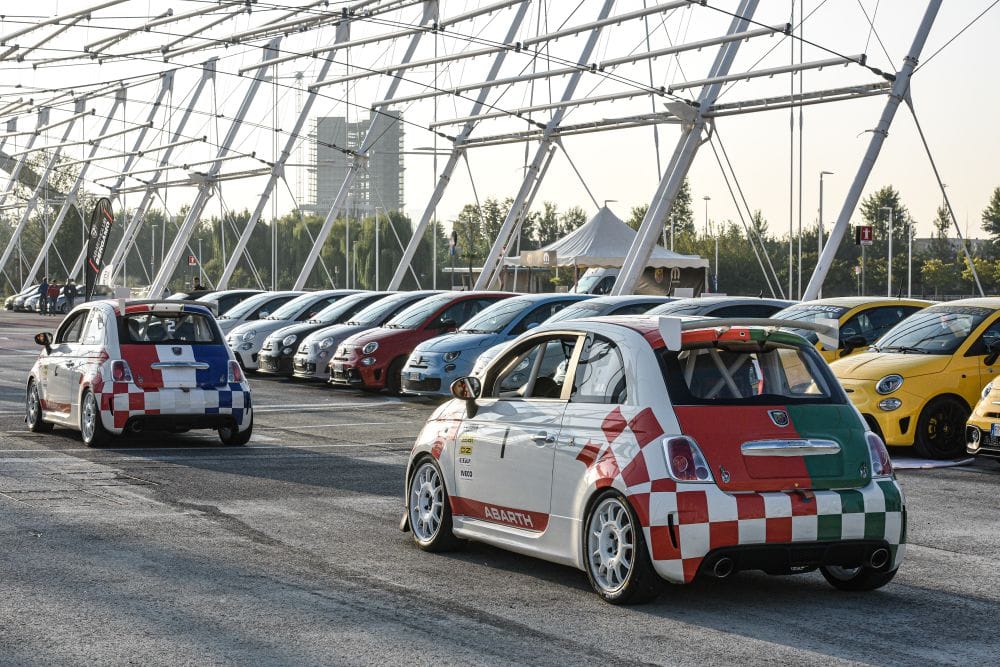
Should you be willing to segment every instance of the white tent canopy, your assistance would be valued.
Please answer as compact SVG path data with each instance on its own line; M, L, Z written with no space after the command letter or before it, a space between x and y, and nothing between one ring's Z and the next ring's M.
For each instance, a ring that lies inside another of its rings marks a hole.
M637 233L605 206L590 220L566 236L542 248L537 252L556 251L556 266L567 267L577 266L581 267L620 268ZM670 268L708 268L709 264L707 260L695 255L684 255L669 251L657 245L650 256L648 266ZM519 258L512 257L505 260L508 265L520 265Z

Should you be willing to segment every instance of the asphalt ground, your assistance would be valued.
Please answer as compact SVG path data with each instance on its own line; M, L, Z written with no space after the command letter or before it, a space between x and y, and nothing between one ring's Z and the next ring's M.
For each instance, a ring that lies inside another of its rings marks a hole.
M816 573L784 577L742 572L726 580L671 587L653 604L629 608L609 606L592 593L582 572L476 544L444 556L420 552L400 530L404 467L410 445L434 404L257 376L251 379L256 409L254 438L246 448L225 448L212 433L136 437L99 450L85 448L75 432L62 429L43 435L27 433L23 420L23 383L37 351L31 337L41 329L54 329L55 319L0 312L0 664L290 664L691 664L996 664L1000 618L1000 465L986 460L965 467L900 472L910 511L908 556L894 581L876 593L852 594L835 591Z

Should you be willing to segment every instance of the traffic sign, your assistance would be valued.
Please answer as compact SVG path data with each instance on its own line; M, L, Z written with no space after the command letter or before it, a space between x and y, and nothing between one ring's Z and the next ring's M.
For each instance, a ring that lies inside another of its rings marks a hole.
M860 225L855 227L855 239L856 245L869 246L873 245L873 227L870 225Z
M194 255L189 255L188 258L188 266L197 266L198 264L197 257Z

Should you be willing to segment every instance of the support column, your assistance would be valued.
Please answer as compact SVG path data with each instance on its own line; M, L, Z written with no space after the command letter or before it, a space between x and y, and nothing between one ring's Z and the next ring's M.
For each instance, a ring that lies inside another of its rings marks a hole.
M150 298L155 298L162 293L173 274L192 233L215 189L215 179L221 168L221 161L228 153L235 140L244 119L249 112L271 60L277 57L277 50L282 38L278 37L270 41L264 50L264 58L251 79L251 83L219 149L215 161L210 165L205 177L200 184L195 199L170 247L162 261L161 266L149 289Z
M910 79L941 5L941 0L930 0L901 69L897 72L889 95L877 126L872 133L869 145L856 174L834 227L831 231L817 265L803 294L803 300L815 299L821 288L838 250L871 172L877 159L899 106L908 93Z
M317 236L293 287L294 290L301 290L312 271L323 247L331 231L334 222L342 210L357 174L367 160L368 153L383 133L382 129L392 120L383 112L375 112L364 140L347 171L345 178ZM438 6L437 0L426 0L419 25L433 23L436 18ZM425 31L421 29L411 37L408 47L402 59L402 66L410 62ZM387 91L383 99L393 98L403 78L394 73Z
M36 123L36 132L30 136L26 145L18 159L10 175L3 191L0 195L0 206L4 205L8 196L12 192L18 181L22 169L27 157L30 153L35 141L40 133L39 129L48 124L49 114L49 108L41 108L38 113Z
M468 120L453 142L452 150L428 203L405 249L402 257L387 288L389 290L398 290L438 205L450 181L452 175L464 150L464 144L475 127L476 120ZM504 44L513 42L530 6L530 2L524 2L518 9L505 37ZM495 81L509 51L505 49L498 52L485 81ZM476 116L481 113L489 92L493 89L494 85L483 85L469 115ZM435 237L431 243L437 244Z
M480 290L488 288L498 276L505 255L511 239L515 238L520 227L520 221L530 208L533 195L537 190L537 184L542 175L541 170L550 148L554 135L565 113L566 107L564 103L555 109L552 117L546 125L533 159L525 173L521 186L483 265L482 271L475 284L473 289ZM576 71L572 74L561 98L561 102L565 103L572 99L584 70L584 66L589 62L601 32L602 26L598 26L592 30L579 57ZM616 0L604 0L597 22L607 18Z
M704 114L714 103L721 89L722 81L705 85L702 89L695 107L688 107L679 102L674 104L675 115L686 115L684 129L651 203L629 250L611 293L615 295L631 294L639 280L652 252L665 220L682 185L685 177L702 142L702 133L707 123ZM717 54L709 75L709 79L727 76L740 46L740 41L723 43ZM731 35L746 30L757 8L758 0L742 0L732 20L727 34Z

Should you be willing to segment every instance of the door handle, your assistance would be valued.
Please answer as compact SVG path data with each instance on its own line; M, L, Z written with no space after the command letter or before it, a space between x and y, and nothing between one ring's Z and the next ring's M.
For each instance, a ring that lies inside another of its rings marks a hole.
M531 436L531 440L539 444L552 444L556 440L554 436L550 436L545 432L540 432Z

